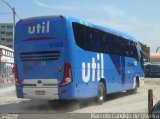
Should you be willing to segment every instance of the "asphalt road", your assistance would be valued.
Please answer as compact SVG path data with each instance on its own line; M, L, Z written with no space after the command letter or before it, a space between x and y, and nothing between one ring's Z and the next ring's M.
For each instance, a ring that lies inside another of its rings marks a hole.
M55 117L58 115L56 114L61 114L61 118L70 118L76 116L72 113L147 113L148 103L148 89L153 89L154 99L154 105L160 98L160 78L146 78L145 81L145 86L138 89L138 93L136 94L132 94L128 95L124 92L123 92L107 95L107 99L105 101L103 105L97 105L94 100L94 99L85 100L81 101L69 101L63 102L55 100L55 101L50 102L42 100L35 100L17 99L15 95L14 87L11 89L5 92L2 91L4 94L0 94L0 113L4 115L0 116L1 117L7 114L16 114L18 113L23 114L22 119L24 115L24 118L30 115L30 116L39 119L38 116L42 118L42 117L46 118ZM84 116L90 117L90 114L85 114ZM82 114L77 116L81 118L82 118ZM71 113L71 114L66 116L66 113ZM1 89L0 92L1 93Z

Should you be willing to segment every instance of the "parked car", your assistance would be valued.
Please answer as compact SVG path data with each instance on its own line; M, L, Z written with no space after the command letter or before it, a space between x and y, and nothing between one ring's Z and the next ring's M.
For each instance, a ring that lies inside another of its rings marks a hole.
M160 100L153 106L152 111L152 115L150 116L153 116L149 119L159 119L160 117Z
M160 77L160 62L155 62L153 63L149 63L144 65L144 69L145 77L156 77L154 78L158 77L156 78Z

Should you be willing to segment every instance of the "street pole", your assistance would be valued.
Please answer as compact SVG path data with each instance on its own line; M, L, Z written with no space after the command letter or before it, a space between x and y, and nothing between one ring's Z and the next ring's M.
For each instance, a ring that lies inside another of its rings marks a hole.
M14 48L14 39L15 27L15 16L16 14L14 6L12 9L13 13L13 50Z
M15 8L10 5L10 4L3 0L0 1L4 2L12 11L13 15L13 50L14 48L14 39L15 27L15 14L16 16Z

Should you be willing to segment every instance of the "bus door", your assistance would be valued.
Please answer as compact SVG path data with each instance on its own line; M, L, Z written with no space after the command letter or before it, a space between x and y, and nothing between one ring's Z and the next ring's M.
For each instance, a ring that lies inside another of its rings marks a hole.
M109 57L110 55L111 62L108 62L107 64L108 68L106 68L110 70L106 71L110 73L107 74L107 77L109 77L108 84L109 92L117 92L117 90L121 90L122 84L122 68L121 64L122 66L121 56L115 55L111 55L110 53Z
M120 59L121 63L121 78L120 76L121 80L120 84L122 88L124 87L125 83L126 76L125 78L126 74L124 73L126 72L125 63L125 57L123 56L121 56L121 61Z
M130 58L131 54L130 41L126 40L127 41L123 41L122 44L121 49L122 49L121 64L121 83L122 89L126 89L129 84L130 84L133 77L132 75L133 71L133 58Z

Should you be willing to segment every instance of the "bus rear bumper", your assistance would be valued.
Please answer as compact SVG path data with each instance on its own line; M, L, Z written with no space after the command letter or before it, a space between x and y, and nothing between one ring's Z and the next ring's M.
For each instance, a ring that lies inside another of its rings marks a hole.
M56 87L54 88L23 88L23 92L24 98L35 99L39 99L50 100L59 99L58 90L58 88Z

